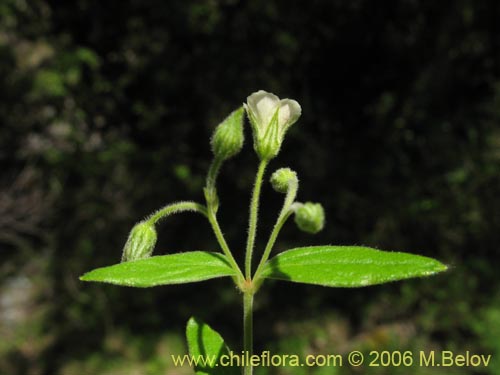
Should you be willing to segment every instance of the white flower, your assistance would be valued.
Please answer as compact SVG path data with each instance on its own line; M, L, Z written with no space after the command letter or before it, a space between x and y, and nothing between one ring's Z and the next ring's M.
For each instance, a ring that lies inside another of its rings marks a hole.
M301 107L297 101L290 99L280 99L276 95L260 90L248 96L247 102L244 106L247 112L253 131L255 150L261 159L269 160L277 155L286 132L290 126L296 122L301 114Z

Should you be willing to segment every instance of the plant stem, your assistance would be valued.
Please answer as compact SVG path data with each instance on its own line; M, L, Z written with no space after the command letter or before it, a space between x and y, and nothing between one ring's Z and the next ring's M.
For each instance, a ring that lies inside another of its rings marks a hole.
M253 190L251 201L249 219L249 225L247 243L246 249L245 266L245 276L247 280L251 280L252 260L252 256L254 245L257 227L257 219L259 204L260 194L262 183L263 177L268 161L266 160L262 160L259 165Z
M287 192L284 203L266 246L256 271L254 275L253 279L256 283L258 288L259 282L260 274L263 268L269 257L279 233L284 224L289 217L294 211L294 207L297 205L302 205L299 203L294 203L297 194L298 186L298 180L290 180Z
M240 268L234 258L221 230L219 225L215 214L213 210L209 209L208 212L208 219L212 227L219 244L224 254L227 258L231 266L235 271L237 273L235 281L236 285L241 289L244 281L244 277L242 272Z
M182 202L173 203L166 206L157 211L150 216L147 221L154 225L161 219L170 215L176 213L187 211L191 211L200 213L206 216L208 215L206 207L198 203L190 201L180 201Z
M244 352L246 358L250 358L253 354L253 302L254 294L253 289L249 291L245 291L243 297L243 316L244 338ZM253 368L250 363L244 363L243 375L252 375L253 371ZM248 356L245 354L248 353Z
M215 158L211 164L206 179L205 196L209 210L211 209L215 212L217 212L219 203L216 188L216 180L219 173L220 168L224 160L217 158Z
M267 244L262 257L257 268L255 273L253 279L258 286L259 284L260 274L263 268L269 257L278 235L281 229L286 221L293 211L288 210L288 212L280 216L274 227Z
M236 276L232 278L236 284L240 289L243 287L244 279L243 273L234 258L221 230L216 215L219 204L216 187L216 179L223 161L221 158L215 158L211 164L206 179L206 186L204 190L207 204L207 217L211 225L218 242L225 256L236 273Z

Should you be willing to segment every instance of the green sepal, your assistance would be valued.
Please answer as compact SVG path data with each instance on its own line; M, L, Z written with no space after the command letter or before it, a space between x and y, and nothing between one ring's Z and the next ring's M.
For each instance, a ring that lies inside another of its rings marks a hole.
M132 261L151 257L157 240L157 235L154 223L147 221L142 221L135 225L130 232L122 253L122 262Z
M280 136L279 121L278 123L279 115L279 107L275 112L269 124L263 137L259 139L257 139L254 145L255 150L261 160L270 160L276 157L280 150L282 140Z
M243 123L244 108L241 107L234 111L221 123L217 126L211 139L211 146L215 157L222 160L226 160L232 157L241 151L244 142Z

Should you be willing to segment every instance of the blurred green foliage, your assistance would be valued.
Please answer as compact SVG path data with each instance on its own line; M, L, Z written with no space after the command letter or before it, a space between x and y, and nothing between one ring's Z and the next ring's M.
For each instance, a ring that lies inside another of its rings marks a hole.
M382 3L364 0L264 1L216 0L180 1L102 1L2 0L0 4L0 275L0 374L76 374L177 373L165 361L165 353L184 350L178 338L188 317L196 312L227 338L233 348L239 347L240 310L237 295L229 284L219 280L203 286L138 290L80 284L76 278L87 270L118 261L127 233L134 223L165 202L182 199L202 199L201 188L210 157L209 136L216 125L254 90L263 89L298 100L304 109L301 121L292 127L279 158L270 168L289 166L298 172L301 183L300 200L320 200L326 209L326 231L313 238L286 227L277 246L281 248L322 243L359 244L431 255L453 266L449 273L436 278L357 290L336 290L269 283L257 302L256 349L341 351L350 346L405 349L447 348L492 353L498 364L499 282L497 269L500 220L500 31L498 24L500 5L495 0L442 2L403 0ZM257 161L248 142L242 156L227 163L221 177L221 222L232 246L244 241L248 193ZM160 228L158 253L185 250L215 250L215 241L202 218L187 215L168 219ZM261 235L271 226L280 204L271 189L265 189ZM380 340L370 337L381 329L388 338L402 328L406 336ZM309 321L310 311L332 318ZM497 364L477 373L498 374ZM331 337L325 328L334 325Z

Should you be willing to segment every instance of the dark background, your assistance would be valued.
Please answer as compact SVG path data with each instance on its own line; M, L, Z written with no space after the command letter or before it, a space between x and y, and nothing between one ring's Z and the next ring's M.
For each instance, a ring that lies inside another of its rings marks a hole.
M346 353L350 350L449 350L494 355L488 368L446 368L452 374L500 374L500 302L498 269L500 229L500 11L499 1L401 1L333 0L290 1L78 0L65 2L44 0L0 0L0 373L11 375L126 375L189 374L189 368L173 369L169 353L185 353L182 332L190 315L198 315L223 334L233 349L241 346L241 299L228 280L144 290L81 283L77 277L90 269L118 262L128 232L134 223L166 203L186 199L203 200L202 187L211 156L208 140L215 126L259 88L299 101L304 114L289 132L279 157L271 163L269 172L286 165L297 171L301 182L299 200L321 201L328 217L325 230L315 237L299 232L290 221L277 242L280 249L313 244L356 244L433 256L452 266L445 275L361 289L345 290L269 282L256 299L256 349L285 353ZM247 124L245 151L225 165L220 177L221 225L239 260L243 252L249 196L257 162ZM160 224L157 254L188 250L218 250L208 224L199 216L183 213ZM440 368L343 368L290 369L262 369L260 374L442 374ZM258 245L262 246L283 199L265 185Z

